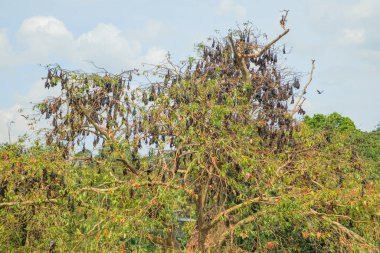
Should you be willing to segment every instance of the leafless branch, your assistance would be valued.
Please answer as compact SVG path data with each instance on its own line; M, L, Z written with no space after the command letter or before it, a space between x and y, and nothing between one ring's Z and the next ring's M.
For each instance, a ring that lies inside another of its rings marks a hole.
M273 45L283 37L291 30L289 29L287 29L277 37L270 42L262 48L259 52L252 54L245 54L244 53L243 58L257 58L261 56L263 54Z
M302 102L302 98L303 99L307 89L310 84L311 84L315 67L315 62L316 61L312 60L312 66L308 81L305 85L299 97L298 98L297 102L295 104L293 110L292 108L291 116L293 116L298 110L302 104L304 100Z

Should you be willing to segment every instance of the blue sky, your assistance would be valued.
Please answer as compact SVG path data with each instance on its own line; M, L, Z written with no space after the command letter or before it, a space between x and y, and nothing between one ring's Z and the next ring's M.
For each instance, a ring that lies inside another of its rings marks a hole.
M136 66L143 62L153 63L160 62L169 51L175 60L185 59L194 54L194 45L215 34L214 30L226 31L245 21L251 21L271 38L282 32L279 23L281 15L280 10L290 9L288 25L291 31L279 44L285 44L292 51L287 57L285 64L291 69L304 75L305 82L312 58L316 60L316 68L313 81L306 96L305 108L309 114L338 112L353 119L359 129L368 131L373 129L380 120L380 84L378 76L380 72L380 34L377 27L380 22L380 0L374 0L266 0L176 0L149 1L145 0L74 0L57 1L33 0L0 0L0 142L7 141L7 122L16 121L12 126L12 138L27 131L27 124L17 111L21 108L31 108L30 102L37 102L49 94L43 87L41 77L45 75L45 70L38 64L58 63L66 68L92 70L89 60L112 71L116 72ZM316 89L325 90L321 96L317 94Z

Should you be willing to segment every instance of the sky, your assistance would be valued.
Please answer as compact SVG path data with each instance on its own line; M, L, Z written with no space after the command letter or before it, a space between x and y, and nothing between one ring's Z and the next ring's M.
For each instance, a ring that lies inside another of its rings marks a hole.
M219 30L221 35L249 20L261 31L267 34L269 39L276 37L282 31L279 23L282 9L290 10L288 18L289 34L280 41L279 45L285 44L290 51L283 63L292 70L303 75L303 83L307 81L312 59L317 61L312 83L309 87L304 106L309 115L320 113L326 114L337 112L352 119L358 128L365 131L372 131L380 121L380 34L377 27L380 22L380 0L193 0L67 0L63 1L51 0L0 0L0 143L8 141L8 122L15 121L11 126L11 139L15 140L20 135L28 131L27 123L21 115L30 113L33 104L52 94L45 90L41 77L47 75L43 65L57 63L68 69L95 70L89 61L114 73L140 66L143 63L160 63L169 51L174 60L183 60L195 54L194 45L205 40ZM316 89L325 91L321 94L317 93Z

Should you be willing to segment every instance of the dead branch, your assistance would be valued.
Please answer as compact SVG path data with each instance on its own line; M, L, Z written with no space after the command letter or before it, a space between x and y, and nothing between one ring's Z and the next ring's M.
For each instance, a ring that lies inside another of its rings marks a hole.
M274 44L287 34L290 30L291 29L287 29L277 37L274 39L269 43L262 48L259 52L252 54L245 54L241 57L246 58L257 58L261 56L264 53Z
M312 82L313 74L315 67L315 62L316 61L312 60L312 66L308 81L305 85L297 101L294 106L290 115L293 116L298 110L302 104L304 100L301 103L301 101L306 93L306 91L311 82Z

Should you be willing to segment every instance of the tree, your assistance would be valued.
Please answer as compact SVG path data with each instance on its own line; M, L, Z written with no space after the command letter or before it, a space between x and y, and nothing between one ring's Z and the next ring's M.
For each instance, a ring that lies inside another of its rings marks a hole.
M34 146L27 149L20 143L11 145L4 145L0 147L1 174L0 181L0 215L1 219L0 228L0 251L28 251L32 249L46 250L43 244L45 240L49 240L53 238L65 240L67 234L65 230L68 224L67 221L58 217L67 217L73 205L73 198L68 192L70 180L74 178L66 168L63 159L53 150L42 146L37 143Z
M380 123L378 123L374 131L379 132L380 132Z
M321 114L317 114L312 117L308 116L305 117L304 122L313 128L322 130L323 129L333 131L351 131L356 130L355 124L354 123L350 118L341 116L341 115L335 112L327 116Z
M56 161L70 168L66 171L70 184L65 192L57 195L57 205L63 204L58 199L65 199L68 208L56 212L63 212L61 222L66 224L62 232L68 240L57 242L56 249L93 251L162 250L194 252L249 251L344 251L364 248L374 252L379 225L375 216L377 201L363 183L366 175L360 168L362 162L354 155L355 148L327 140L324 135L295 120L293 115L305 113L302 107L306 90L312 79L314 60L308 82L301 88L299 77L280 65L280 55L287 52L284 48L274 46L287 32L285 14L281 22L284 31L272 41L262 43L263 37L247 23L243 28L231 31L225 38L211 38L208 44L200 44L198 48L199 56L176 66L171 60L144 73L132 69L115 75L103 70L99 73L90 74L66 70L58 66L48 66L45 88L61 86L61 94L47 99L35 107L52 124L46 134L46 146L63 155ZM77 149L87 150L91 142L95 153L87 158L88 166L76 167L74 154ZM355 223L363 214L376 225L368 226ZM133 82L138 74L147 78L149 84L137 86ZM346 138L342 133L333 133L340 138ZM82 220L81 224L75 223L74 218ZM349 201L356 202L347 208Z

